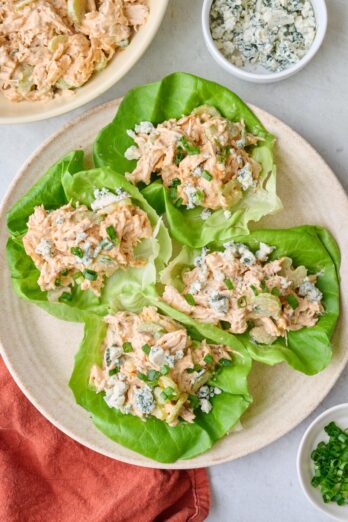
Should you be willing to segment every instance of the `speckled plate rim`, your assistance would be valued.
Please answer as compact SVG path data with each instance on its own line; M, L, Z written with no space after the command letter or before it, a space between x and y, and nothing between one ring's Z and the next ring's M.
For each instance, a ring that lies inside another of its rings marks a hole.
M248 451L241 452L233 457L211 458L209 452L187 461L183 460L168 464L164 464L145 458L133 451L129 450L130 457L121 456L118 460L135 465L163 469L189 469L215 465L237 459L257 451L274 442L295 428L315 410L337 382L348 361L348 349L343 354L338 363L335 371L330 378L326 375L322 383L322 393L317 395L316 399L296 417L296 421L289 425L285 425L281 428L265 436L263 440ZM5 209L12 192L20 183L28 168L50 144L72 127L77 126L94 114L110 108L117 109L122 97L96 107L69 122L43 142L26 161L10 184L7 192L0 204L0 223L6 228L6 220ZM3 332L0 330L0 352L8 369L18 386L31 403L36 407L39 412L61 431L76 441L96 452L115 459L115 454L100 448L86 439L78 435L71 430L66 428L62 422L51 413L47 411L31 393L27 386L23 383L16 369L11 360L11 355L6 352L3 345ZM330 178L333 193L337 192L346 200L345 213L348 221L348 198L342 186L326 162L308 142L283 122L266 112L250 104L251 109L255 111L260 119L270 119L286 132L291 133L301 146L306 148L309 154L321 162ZM348 313L348 309L341 306L341 316ZM346 284L348 293L348 280Z

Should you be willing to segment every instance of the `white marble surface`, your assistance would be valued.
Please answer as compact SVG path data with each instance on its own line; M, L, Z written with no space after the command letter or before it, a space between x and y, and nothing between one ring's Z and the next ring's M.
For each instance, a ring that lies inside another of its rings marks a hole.
M195 73L228 86L246 100L259 106L279 117L300 133L319 151L336 173L344 187L348 190L348 177L345 167L348 163L347 129L348 125L348 0L328 0L329 24L327 37L319 53L304 71L284 82L267 85L256 85L242 82L229 76L215 64L205 48L200 27L201 0L170 0L170 5L163 24L157 36L143 58L122 81L98 99L86 106L69 114L44 122L22 125L0 127L0 197L4 195L10 182L25 159L52 133L68 121L89 108L123 94L130 88L136 85L160 79L163 75L179 70ZM326 408L347 401L348 391L348 368L334 389L314 414L289 434L269 447L240 460L212 468L210 472L212 491L212 507L208 521L265 522L324 522L330 519L312 507L302 493L297 480L295 465L296 451L303 432L313 418Z

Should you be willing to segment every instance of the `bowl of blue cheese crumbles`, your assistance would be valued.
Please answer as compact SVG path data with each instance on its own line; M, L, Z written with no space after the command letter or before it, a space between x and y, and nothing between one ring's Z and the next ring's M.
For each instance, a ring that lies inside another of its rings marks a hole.
M229 72L242 79L262 83L272 82L287 78L304 67L313 57L320 47L326 33L327 21L327 13L325 0L205 0L203 5L202 20L203 31L206 43L210 52L217 62Z

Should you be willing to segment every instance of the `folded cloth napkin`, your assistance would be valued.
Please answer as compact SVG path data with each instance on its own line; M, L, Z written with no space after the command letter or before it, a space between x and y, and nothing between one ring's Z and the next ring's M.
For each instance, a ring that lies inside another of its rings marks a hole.
M153 522L168 521L173 522L204 521L209 511L210 497L209 483L206 470L202 469L185 471L149 469L126 464L101 455L88 449L66 436L52 425L34 408L17 387L0 357L0 391L1 395L0 418L0 522L15 522Z

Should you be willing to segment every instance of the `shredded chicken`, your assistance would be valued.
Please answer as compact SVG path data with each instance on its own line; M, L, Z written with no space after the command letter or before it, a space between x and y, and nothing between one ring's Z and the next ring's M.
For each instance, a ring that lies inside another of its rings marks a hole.
M183 326L168 317L159 314L155 307L147 307L138 315L128 312L120 312L105 318L108 328L102 349L104 353L102 369L96 365L91 368L90 383L97 392L105 392L104 398L109 407L114 408L123 413L135 415L142 418L151 415L174 426L182 419L192 423L196 415L194 411L197 407L208 414L212 407L210 400L213 396L222 393L219 388L207 384L219 364L227 366L233 364L228 347L221 345L208 344L206 340L196 342L192 340Z
M58 297L65 290L71 291L71 286L79 283L82 290L90 289L98 296L104 283L104 276L109 277L119 268L136 267L143 266L147 261L136 256L134 249L141 240L151 237L153 232L148 217L144 211L133 205L128 199L124 199L94 211L90 210L84 205L73 207L70 203L54 211L48 211L42 206L35 207L34 212L30 217L28 223L28 230L23 239L25 251L33 260L40 273L38 284L43 291L55 291Z
M11 101L28 100L32 101L50 99L62 92L77 88L86 83L93 73L104 68L116 52L128 46L135 31L147 21L148 8L145 0L4 0L0 4L0 87L3 94Z
M141 182L150 184L152 172L158 174L169 191L169 195L177 206L182 204L191 209L198 206L213 210L221 208L227 209L236 204L247 190L256 190L260 176L261 165L253 159L246 148L257 143L259 138L246 132L244 121L233 123L220 115L214 107L202 106L178 120L172 119L161 123L155 127L149 122L142 122L127 133L136 143L125 152L125 158L138 160L137 165L133 172L127 174L127 178L135 184Z
M201 255L195 258L195 268L182 273L182 279L184 287L181 293L173 285L166 285L163 298L168 304L202 322L218 324L236 334L241 334L249 330L252 337L256 342L268 344L273 342L278 337L285 337L287 332L314 326L323 312L322 293L315 285L318 275L307 275L307 269L302 266L294 268L291 259L285 257L272 261L266 260L274 248L262 243L255 254L242 244L230 242L225 244L225 250L208 253L208 249L203 249Z

